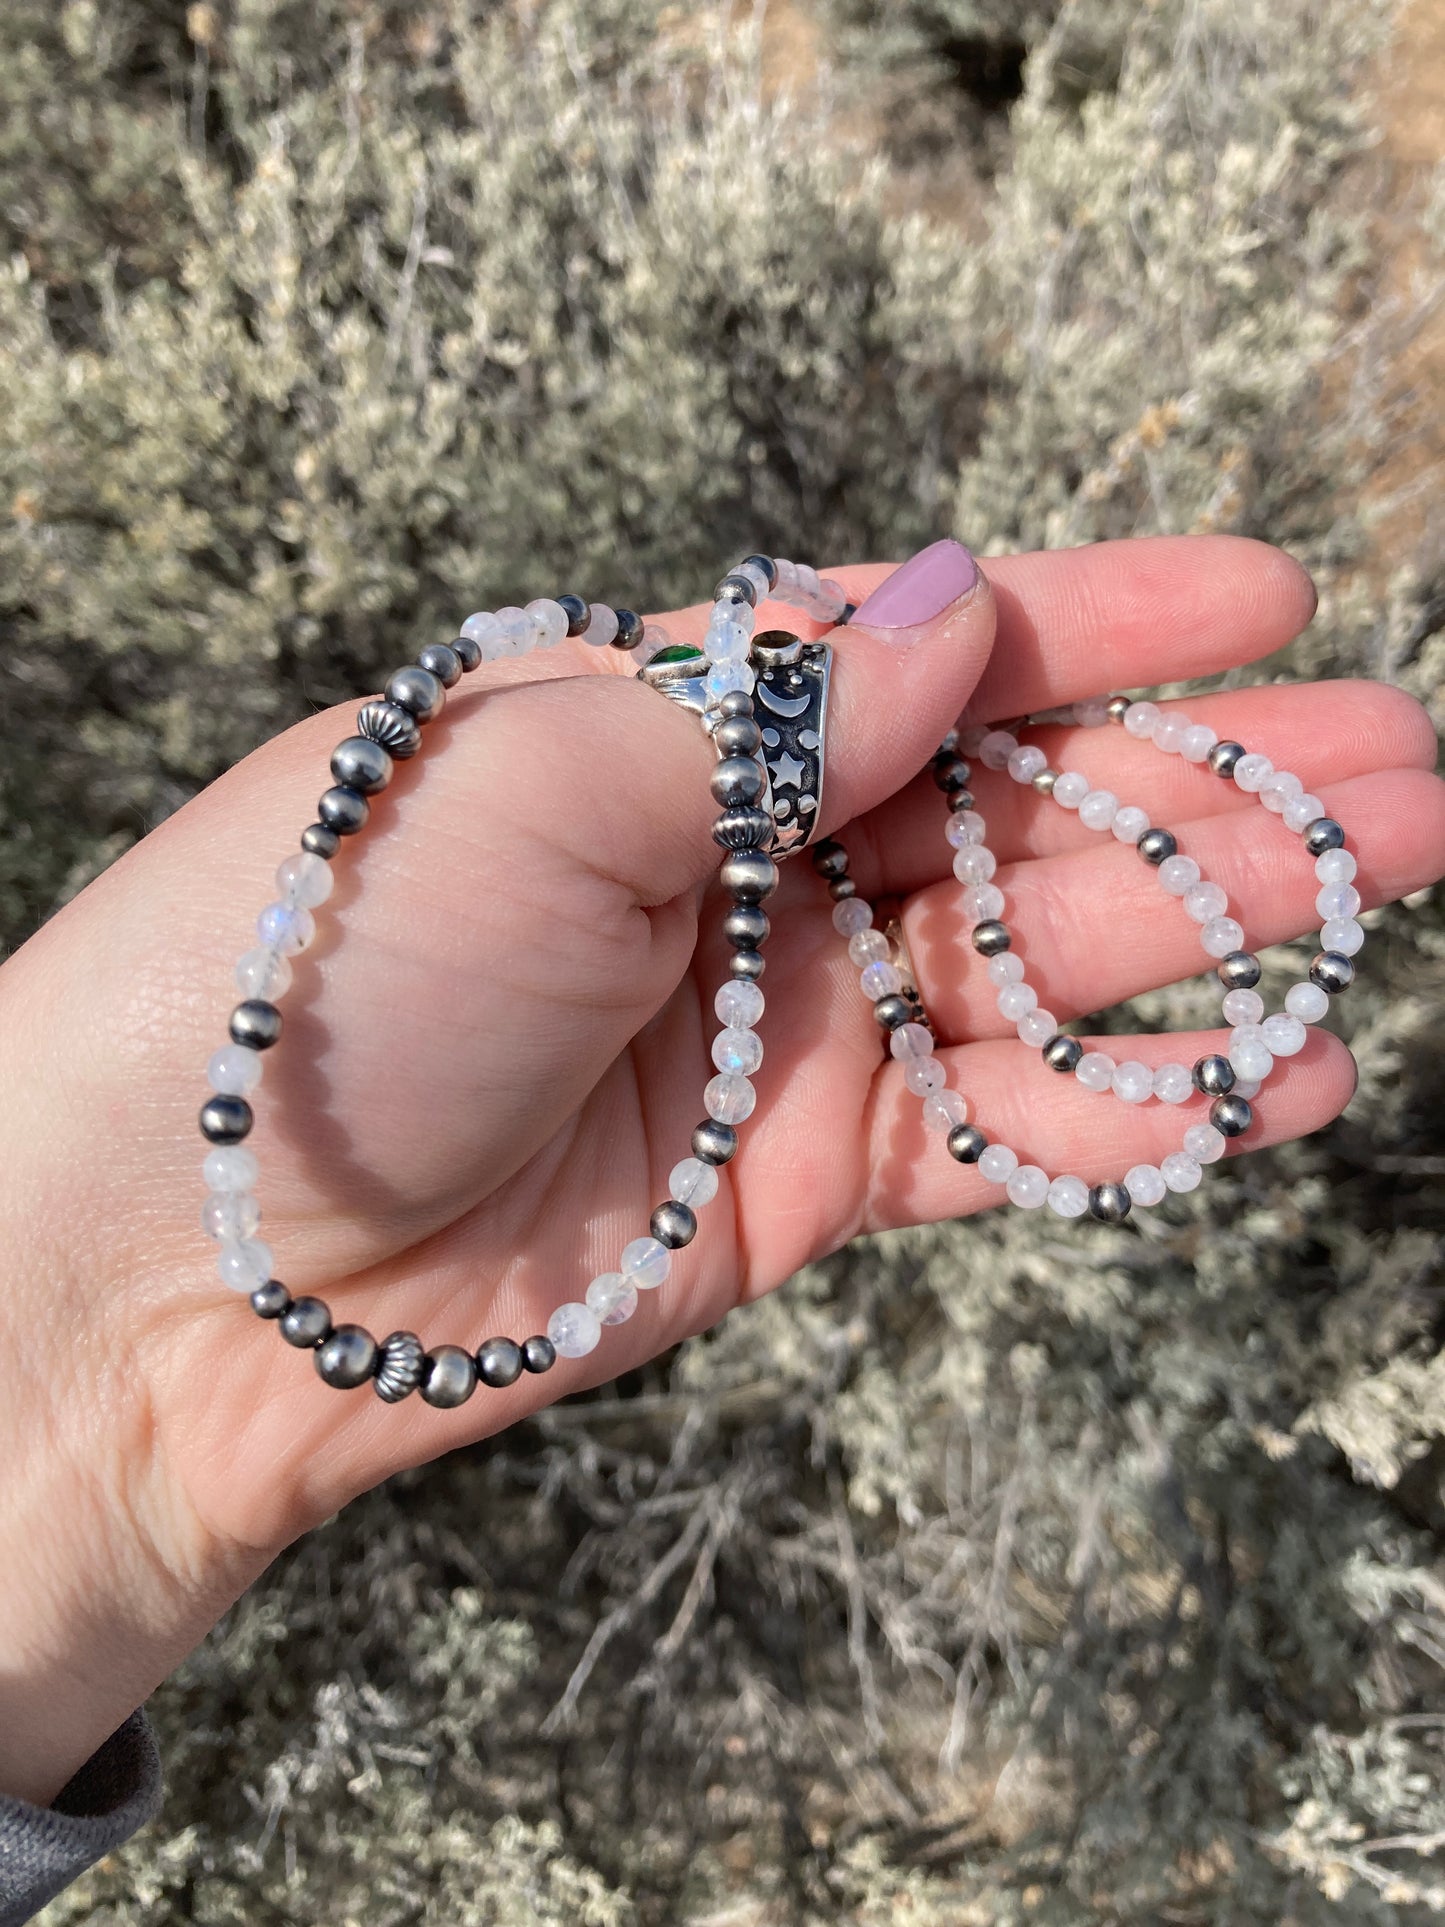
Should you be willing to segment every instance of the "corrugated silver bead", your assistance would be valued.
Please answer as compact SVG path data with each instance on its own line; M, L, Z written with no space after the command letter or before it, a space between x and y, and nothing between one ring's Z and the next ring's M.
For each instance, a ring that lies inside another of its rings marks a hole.
M399 1331L391 1334L382 1342L380 1362L376 1372L375 1389L378 1397L389 1403L399 1402L416 1390L421 1381L425 1359L425 1348L417 1335L408 1331Z
M359 733L384 747L392 757L401 760L414 756L421 748L421 729L414 716L398 704L380 700L367 703L358 711L357 722Z

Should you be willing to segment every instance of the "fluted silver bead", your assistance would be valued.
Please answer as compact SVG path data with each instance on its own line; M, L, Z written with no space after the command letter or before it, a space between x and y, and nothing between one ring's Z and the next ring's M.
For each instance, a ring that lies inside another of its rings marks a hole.
M414 756L421 748L421 731L416 719L409 711L394 702L372 701L362 706L357 716L357 725L361 734L379 744L395 759L404 760Z
M391 1334L382 1342L374 1386L377 1396L387 1403L397 1403L418 1389L425 1367L425 1348L417 1335L408 1331L399 1331Z
M754 806L729 810L715 821L712 832L714 840L722 847L735 850L750 848L766 848L773 833L772 819L765 810Z

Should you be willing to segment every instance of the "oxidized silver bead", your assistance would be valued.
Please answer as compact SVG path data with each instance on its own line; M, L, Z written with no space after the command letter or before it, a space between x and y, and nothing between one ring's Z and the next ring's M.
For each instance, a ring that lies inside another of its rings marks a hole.
M946 795L955 793L967 787L971 772L970 765L963 759L954 756L935 758L932 767L932 778L937 788Z
M644 623L642 617L629 609L620 608L613 610L619 626L610 646L619 650L628 651L634 649L644 639Z
M776 587L778 573L776 563L773 558L760 554L752 554L744 557L740 566L745 568L750 565L761 571L765 577L770 590Z
M282 1014L274 1004L261 999L250 999L240 1004L233 1010L229 1025L229 1033L234 1043L259 1051L271 1048L279 1039L282 1029Z
M947 1145L949 1153L955 1160L965 1164L975 1164L989 1143L983 1132L973 1125L964 1123L955 1126L948 1132Z
M344 739L332 753L330 766L333 777L338 784L369 796L386 788L391 779L393 766L391 757L381 744L363 734Z
M977 924L971 934L971 940L975 948L980 954L990 958L1011 949L1011 933L1002 921L995 919L987 919Z
M1255 987L1261 979L1262 968L1257 957L1246 951L1235 951L1227 954L1218 964L1217 975L1221 983L1228 989L1245 989Z
M836 902L847 900L857 896L857 882L847 875L833 878L827 885L830 898Z
M284 1284L272 1278L254 1290L250 1295L250 1301L253 1309L259 1317L269 1320L280 1318L291 1308L291 1296Z
M1252 1110L1248 1101L1237 1095L1222 1095L1211 1105L1209 1115L1210 1123L1226 1138L1238 1137L1248 1130L1252 1122Z
M713 733L714 744L720 757L743 756L755 756L762 743L761 731L753 716L738 716L721 719Z
M740 574L732 573L721 579L714 592L713 601L745 602L749 606L755 606L757 601L757 591L751 579Z
M1051 796L1058 778L1061 772L1047 767L1039 771L1031 780L1031 786L1038 793L1042 795Z
M564 594L554 598L568 617L568 636L573 637L582 633L587 627L590 620L590 608L587 602L574 594Z
M714 706L715 713L721 720L754 715L755 707L752 695L748 691L734 690L726 693L718 704Z
M1191 1075L1195 1088L1203 1094L1218 1098L1232 1092L1236 1079L1236 1075L1228 1057L1217 1052L1203 1057L1194 1064Z
M228 1145L240 1143L251 1131L254 1121L253 1109L245 1099L237 1095L218 1095L213 1096L202 1106L199 1116L201 1134L210 1142L219 1145Z
M1089 1212L1094 1218L1107 1223L1120 1223L1129 1215L1132 1203L1128 1190L1122 1183L1108 1182L1092 1187L1089 1193Z
M753 804L762 792L764 785L763 771L752 757L726 756L717 763L710 775L710 788L715 800L726 808Z
M297 1348L312 1348L319 1344L329 1335L332 1328L329 1309L323 1300L309 1296L304 1296L295 1300L280 1319L280 1330L285 1341Z
M778 885L778 868L772 858L760 850L749 849L730 852L723 860L719 871L721 885L739 904L754 905L769 897Z
M1122 724L1125 715L1132 704L1132 699L1122 695L1114 695L1109 698L1106 709L1109 720L1117 724Z
M715 841L724 848L735 850L766 847L773 831L772 819L766 811L754 806L726 811L714 824L712 833Z
M723 921L723 932L728 941L738 949L756 950L765 942L771 929L770 921L766 913L754 905L739 904L728 912Z
M815 872L825 879L840 878L847 874L850 859L845 848L834 839L828 838L819 842L810 853L810 859Z
M424 1401L441 1410L459 1407L473 1395L477 1381L476 1363L471 1354L454 1345L439 1345L427 1355L420 1392Z
M302 833L300 841L303 850L329 861L334 857L340 846L340 838L337 831L322 823L318 822L307 827Z
M1330 850L1344 847L1345 833L1341 825L1333 819L1321 817L1308 824L1302 833L1301 839L1307 852L1312 856L1317 857Z
M398 704L379 700L366 703L357 714L357 725L361 734L379 744L395 759L404 760L414 756L421 748L421 730L414 716Z
M1178 851L1177 840L1170 831L1160 828L1150 828L1142 833L1135 844L1139 854L1151 865L1157 866Z
M1339 952L1328 951L1316 954L1309 968L1309 976L1312 982L1332 996L1343 992L1353 981L1355 972L1353 964L1349 957Z
M482 652L479 644L472 638L459 635L451 640L449 646L456 655L464 673L475 670L482 662Z
M1207 762L1212 772L1224 779L1232 778L1236 766L1246 753L1243 745L1230 739L1215 744L1208 753Z
M736 1153L739 1141L736 1127L707 1118L695 1128L690 1141L693 1154L708 1164L720 1165L729 1161Z
M314 1363L318 1374L324 1382L336 1389L357 1389L371 1377L376 1365L378 1354L377 1342L367 1330L354 1324L346 1324L336 1328L315 1350Z
M478 1349L476 1356L479 1381L490 1388L497 1389L505 1388L516 1382L523 1370L522 1348L514 1341L505 1337L487 1339Z
M530 1373L539 1374L551 1369L556 1359L555 1347L545 1335L533 1335L522 1342L521 1351L523 1367Z
M1077 1038L1064 1034L1058 1034L1047 1041L1041 1053L1049 1067L1060 1073L1070 1073L1075 1069L1083 1054L1082 1046Z
M324 792L318 803L318 814L325 826L341 836L357 834L369 819L370 807L365 795L347 785L339 785Z
M417 1335L408 1331L398 1331L387 1337L380 1346L380 1359L375 1378L375 1389L378 1397L389 1403L399 1402L417 1389L424 1373L425 1349Z
M873 1004L874 1019L885 1032L898 1030L902 1025L915 1019L914 1009L909 999L900 993L890 993L876 1000Z
M756 981L763 975L767 962L758 950L736 950L729 961L729 972L732 977L748 981Z
M418 655L418 665L434 676L447 688L453 687L460 680L463 670L461 658L450 644L430 644L423 648Z
M674 1200L667 1200L653 1211L650 1221L651 1235L669 1249L681 1248L691 1242L697 1231L697 1217L689 1207Z
M432 721L440 714L445 702L445 688L439 679L428 670L418 665L408 665L392 675L385 687L385 698L408 711L422 724Z

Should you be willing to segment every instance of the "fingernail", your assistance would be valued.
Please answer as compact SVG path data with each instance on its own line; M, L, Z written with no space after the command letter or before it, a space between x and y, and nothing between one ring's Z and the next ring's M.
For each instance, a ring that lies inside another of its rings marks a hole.
M943 539L923 548L886 578L862 603L851 620L875 629L910 629L933 620L976 585L980 575L972 554L958 541Z

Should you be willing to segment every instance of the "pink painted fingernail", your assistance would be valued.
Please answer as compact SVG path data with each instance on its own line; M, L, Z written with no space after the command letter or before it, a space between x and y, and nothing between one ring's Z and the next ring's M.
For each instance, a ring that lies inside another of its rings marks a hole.
M978 567L968 549L953 539L942 539L921 550L887 577L860 605L852 621L876 629L911 629L935 619L979 582Z

